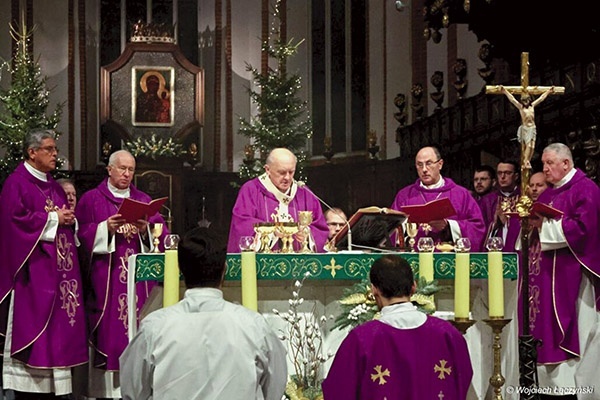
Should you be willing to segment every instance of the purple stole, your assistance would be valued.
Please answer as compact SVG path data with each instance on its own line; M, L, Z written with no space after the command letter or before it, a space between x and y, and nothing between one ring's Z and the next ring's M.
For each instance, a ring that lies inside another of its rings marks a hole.
M243 236L255 236L254 224L261 222L273 222L271 215L276 213L275 208L279 206L279 200L261 184L257 177L243 184L240 189L233 210L228 242L227 253L239 253L239 239ZM288 206L290 214L297 223L299 211L313 211L313 223L309 226L318 252L324 252L323 247L327 241L329 231L322 210L319 200L305 187L298 187L296 194ZM294 245L297 250L301 247L295 240Z
M485 228L481 211L477 203L468 190L456 184L450 178L444 178L445 183L442 188L428 189L421 187L419 180L412 184L400 190L397 194L390 208L396 210L400 210L402 206L409 205L420 205L441 198L449 198L457 214L448 218L457 221L461 231L462 236L470 239L472 244L471 252L479 252L483 247L483 243L485 232ZM420 237L427 236L432 237L436 243L449 240L443 236L443 232L425 231L422 223L416 238L416 242Z
M421 400L426 399L465 400L472 377L472 368L466 342L460 333L448 322L435 317L428 316L424 324L414 329L398 329L377 320L370 321L353 329L344 340L338 350L330 370L322 385L325 400L353 400L388 399Z
M94 366L109 370L119 370L119 357L128 343L128 328L127 307L127 261L130 255L141 253L139 234L136 227L130 224L124 225L116 234L115 251L111 254L92 254L98 224L116 213L123 199L114 197L108 189L106 178L95 188L85 193L78 202L76 210L80 227L79 234L86 263L86 269L91 285L91 292L87 297L86 303L88 311L92 345L95 351ZM140 282L136 283L137 299L137 311L141 310L156 282ZM152 198L130 185L130 198L138 201L149 202ZM149 217L149 222L165 222L160 215ZM160 242L162 247L164 237L167 233L166 224Z
M538 200L564 212L561 225L569 246L560 249L536 252L535 241L530 248L530 259L535 260L530 267L530 322L531 334L543 343L538 349L538 362L542 364L547 363L557 363L580 356L579 336L577 321L577 301L584 267L595 277L594 283L598 294L600 270L600 242L598 234L598 227L600 223L600 188L582 172L578 169L571 181L557 189L550 187L541 194ZM522 315L521 300L519 300L520 315Z
M70 226L58 226L54 242L42 241L41 236L48 219L48 213L58 208L69 207L63 188L47 174L48 182L43 182L31 175L22 162L5 181L0 198L0 252L3 258L0 268L0 296L6 311L10 300L10 291L13 290L13 326L11 348L11 356L35 368L47 368L70 367L88 362L86 327L83 302L82 282L73 230Z

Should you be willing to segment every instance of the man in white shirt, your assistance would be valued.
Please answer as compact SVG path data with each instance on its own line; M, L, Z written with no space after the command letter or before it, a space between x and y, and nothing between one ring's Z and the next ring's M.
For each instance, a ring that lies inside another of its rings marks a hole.
M198 227L189 232L179 244L178 253L179 265L187 287L183 300L172 306L152 312L141 323L140 329L120 358L121 388L123 399L141 400L145 399L228 400L281 400L287 380L286 349L261 315L242 306L225 301L221 290L225 269L226 239L212 229Z

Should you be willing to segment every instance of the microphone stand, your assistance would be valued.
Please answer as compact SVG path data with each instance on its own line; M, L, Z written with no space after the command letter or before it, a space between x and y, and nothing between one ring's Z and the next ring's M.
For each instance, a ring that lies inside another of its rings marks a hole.
M305 188L308 192L312 194L318 201L327 207L327 209L334 213L342 218L346 225L347 229L347 237L348 243L347 250L352 252L352 234L351 227L347 219L341 215L332 207L326 202L317 195L307 186L305 182L301 181L296 181L297 186Z

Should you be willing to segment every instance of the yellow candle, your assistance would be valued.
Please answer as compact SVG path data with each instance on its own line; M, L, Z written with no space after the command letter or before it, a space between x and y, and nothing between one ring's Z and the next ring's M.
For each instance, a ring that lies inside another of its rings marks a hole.
M252 251L243 251L241 254L241 259L242 281L241 285L242 293L242 305L254 311L258 311L257 290L256 252Z
M165 257L164 279L163 288L163 307L167 307L171 305L176 304L179 300L179 277L180 275L178 263L178 254L177 250L165 250Z
M490 318L504 318L504 298L502 253L498 251L492 251L488 253L488 281L489 303L489 314Z
M428 282L432 281L434 277L433 254L432 252L419 252L419 279L424 276Z
M454 302L454 307L455 319L469 319L470 288L470 266L469 268L470 257L469 253L456 253L455 281Z

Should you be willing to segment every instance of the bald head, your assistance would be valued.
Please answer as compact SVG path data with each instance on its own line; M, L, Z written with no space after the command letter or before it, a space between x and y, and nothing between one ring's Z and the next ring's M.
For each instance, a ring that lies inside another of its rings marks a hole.
M293 182L296 168L297 160L296 156L289 150L284 148L276 148L270 152L266 160L265 171L271 181L278 190L284 193L288 191Z
M440 170L441 171L443 164L440 152L436 147L430 146L420 149L415 158L415 163L419 177L422 183L427 186L433 185L439 181L441 176Z

